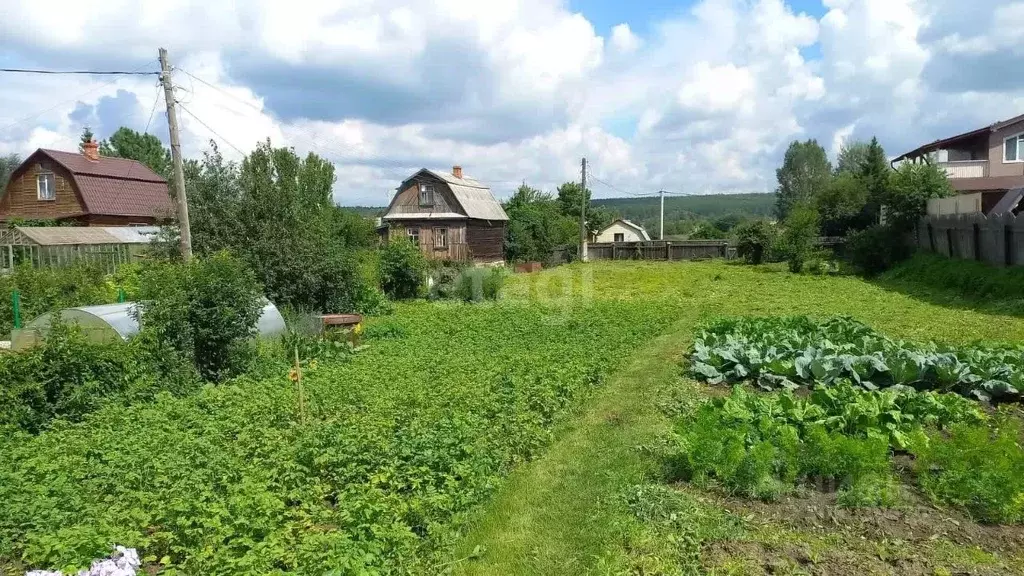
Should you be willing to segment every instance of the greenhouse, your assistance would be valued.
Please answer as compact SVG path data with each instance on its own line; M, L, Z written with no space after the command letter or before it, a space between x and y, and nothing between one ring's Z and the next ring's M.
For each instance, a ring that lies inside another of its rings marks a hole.
M118 265L136 260L146 248L158 238L160 228L155 226L97 227L78 227L66 226L44 227L17 226L9 228L0 228L0 261L4 270L25 262L31 263L35 267L60 267L83 261L96 263L105 267L108 272L113 272Z
M91 342L108 343L127 340L139 332L139 324L134 313L137 303L123 303L89 306L65 309L59 312L62 321L67 324L76 324ZM11 349L16 351L27 349L40 343L46 337L56 313L48 313L37 317L21 329L15 329L12 334ZM257 332L260 337L265 338L281 334L286 330L284 319L273 303L266 301L256 325Z

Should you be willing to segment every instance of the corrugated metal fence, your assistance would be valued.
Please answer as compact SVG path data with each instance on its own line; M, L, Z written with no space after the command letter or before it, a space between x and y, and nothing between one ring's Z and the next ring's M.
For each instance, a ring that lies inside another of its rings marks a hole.
M929 216L919 221L916 240L918 247L952 257L966 259L984 261L994 265L1003 266L1024 265L1024 216L1016 216L1011 213L991 216L987 217L981 213Z

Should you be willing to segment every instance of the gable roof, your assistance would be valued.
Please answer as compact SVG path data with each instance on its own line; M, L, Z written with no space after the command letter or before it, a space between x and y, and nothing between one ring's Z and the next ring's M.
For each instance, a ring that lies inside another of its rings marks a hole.
M940 149L949 144L997 131L1008 126L1024 121L1024 114L1005 120L996 122L991 125L939 140L923 145L911 151L905 153L895 158L892 162L894 163L909 157L916 157L928 152Z
M55 150L39 149L25 160L17 172L41 155L47 157L67 170L75 184L87 213L93 214L119 216L138 216L159 218L174 217L175 208L168 191L167 181L143 164L134 160L102 156L96 161L90 160L82 154Z
M601 230L601 233L605 232L615 224L620 223L627 227L633 228L644 241L650 241L651 239L648 233L644 227L626 219L618 218L609 223L605 228Z
M497 221L507 221L508 217L501 205L494 197L487 186L476 180L468 177L458 178L450 173L423 168L405 180L399 188L401 190L407 182L424 173L428 174L445 182L448 186L456 200L463 210L466 217L473 219Z

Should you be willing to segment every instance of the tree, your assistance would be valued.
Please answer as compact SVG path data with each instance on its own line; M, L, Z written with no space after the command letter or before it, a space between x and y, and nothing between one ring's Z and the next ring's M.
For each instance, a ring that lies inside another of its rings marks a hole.
M859 141L851 141L842 143L837 159L835 170L836 175L846 173L859 176L863 166L867 161L869 145L867 142Z
M793 141L786 152L782 166L776 171L778 183L776 205L776 214L781 219L785 219L795 204L811 202L816 194L825 188L831 173L831 167L825 151L814 139L805 142Z
M932 164L904 162L899 168L890 174L883 200L886 225L900 232L905 232L913 229L920 218L926 213L928 199L946 197L954 194L953 189L945 172Z
M861 217L867 203L867 190L862 180L853 173L848 171L843 171L833 176L825 187L815 198L815 204L821 219L821 231L824 236L844 236L849 230L863 229Z
M225 162L215 142L211 140L209 150L204 152L202 161L189 160L184 163L184 173L189 209L193 248L196 254L212 254L222 250L229 249L237 244L240 232L240 207L241 191L239 179L239 167L235 162Z
M141 133L126 127L121 127L108 138L100 143L100 154L104 156L132 159L144 164L158 174L166 178L170 178L172 167L171 153L156 136L148 133Z
M381 280L382 288L387 296L396 299L411 299L420 295L427 267L426 259L419 247L413 244L408 238L403 229L397 227L390 236L380 255Z
M563 215L574 218L578 223L584 193L578 182L565 182L557 188L557 202ZM606 208L593 205L591 192L588 188L585 192L585 200L587 205L586 214L586 223L589 234L595 234L608 225L613 219L612 213Z
M12 153L0 157L0 194L2 194L11 176L21 163L21 158L16 154Z
M80 139L79 148L79 153L84 153L84 145L89 143L94 140L94 135L89 126L84 126Z
M790 272L798 273L802 271L805 262L812 254L819 229L819 216L816 210L810 205L805 202L792 207L784 223L784 228L781 238L781 246L785 254Z
M877 138L873 137L867 148L865 157L858 176L866 188L867 197L865 217L869 225L878 222L880 207L887 197L890 175L892 171L886 155Z
M524 183L504 205L505 210L509 217L505 240L505 258L511 262L534 261L546 261L551 255L554 248L558 246L578 242L578 211L576 218L564 215L561 210L561 204L549 195L528 186Z

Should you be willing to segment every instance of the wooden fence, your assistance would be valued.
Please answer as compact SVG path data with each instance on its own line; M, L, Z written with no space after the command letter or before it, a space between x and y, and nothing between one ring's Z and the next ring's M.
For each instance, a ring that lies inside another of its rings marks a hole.
M614 242L596 243L588 243L588 260L691 260L717 258L731 258L735 256L735 247L725 240L693 240L687 241ZM576 258L577 247L561 247L554 250L552 264L561 264Z
M919 248L942 254L950 257L982 261L999 266L1024 265L1024 215L1003 214L987 217L982 214L953 214L926 217L920 220L917 228L916 243Z

